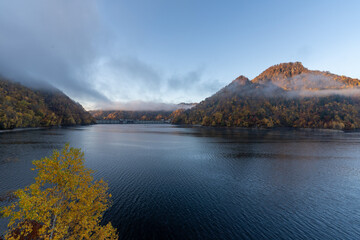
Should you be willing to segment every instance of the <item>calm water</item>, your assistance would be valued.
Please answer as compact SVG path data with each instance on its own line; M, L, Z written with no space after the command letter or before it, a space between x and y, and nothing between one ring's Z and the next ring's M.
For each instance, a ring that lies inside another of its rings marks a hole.
M85 151L86 165L96 171L96 177L105 179L109 184L114 206L105 214L105 221L111 221L118 229L121 239L360 239L360 133L324 132L233 130L194 128L183 128L167 125L96 125L85 127L43 130L0 134L0 194L27 185L33 181L34 174L31 170L31 161L50 154L54 148L61 148L65 142L70 142L72 146L80 147ZM2 226L6 223L1 219Z

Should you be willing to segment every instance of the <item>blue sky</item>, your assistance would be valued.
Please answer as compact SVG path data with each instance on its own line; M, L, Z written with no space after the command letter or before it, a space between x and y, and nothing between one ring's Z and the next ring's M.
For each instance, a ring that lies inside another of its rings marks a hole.
M161 0L144 1L126 0L52 0L1 0L0 8L0 73L11 78L29 82L37 80L46 81L59 88L83 104L87 109L105 107L122 108L127 102L163 102L167 103L190 102L197 102L214 93L240 75L244 75L252 79L270 66L281 62L300 61L309 69L326 70L337 74L360 78L359 56L360 58L359 1L209 1L183 0L179 1Z

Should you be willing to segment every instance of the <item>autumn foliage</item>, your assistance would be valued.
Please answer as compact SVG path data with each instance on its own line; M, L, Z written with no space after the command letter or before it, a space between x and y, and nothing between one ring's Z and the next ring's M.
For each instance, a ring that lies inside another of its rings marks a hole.
M100 224L103 215L110 205L110 199L111 195L107 193L108 188L107 183L102 180L94 181L92 175L93 171L84 167L84 154L80 149L70 148L68 143L61 152L55 151L51 157L47 157L33 162L38 173L34 183L24 189L20 189L15 192L18 200L9 206L5 207L2 211L3 215L10 218L8 226L9 230L5 237L7 239L117 239L116 231L109 222L105 227Z
M251 81L245 77L241 76L212 96L203 101L190 110L174 112L172 116L172 122L178 124L200 124L204 126L253 127L261 127L265 128L280 127L309 128L348 129L360 129L360 80L324 72L307 70L300 62L275 65L268 69Z
M110 120L129 119L145 121L158 121L163 119L165 120L169 119L169 117L172 112L173 111L134 111L112 110L106 111L100 110L91 110L93 111L89 111L94 118L98 120Z
M59 90L55 89L49 89L35 90L14 82L4 79L0 77L0 129L9 129L23 127L42 127L62 125L89 124L94 122L94 120L90 114L84 110L80 104L75 102Z

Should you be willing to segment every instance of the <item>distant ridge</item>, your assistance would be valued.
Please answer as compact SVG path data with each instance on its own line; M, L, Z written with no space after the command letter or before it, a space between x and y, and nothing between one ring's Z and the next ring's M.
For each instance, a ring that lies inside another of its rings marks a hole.
M144 121L150 121L169 120L171 117L173 112L175 112L179 109L183 110L192 108L192 107L196 106L196 103L188 103L183 102L176 104L176 108L171 110L136 110L132 111L124 110L93 110L89 111L92 116L97 120L109 120L130 119Z

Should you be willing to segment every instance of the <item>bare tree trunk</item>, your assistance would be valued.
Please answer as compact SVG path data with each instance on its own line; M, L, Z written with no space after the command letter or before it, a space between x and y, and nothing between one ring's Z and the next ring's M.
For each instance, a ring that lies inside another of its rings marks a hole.
M55 215L53 224L52 225L52 229L50 239L53 239L53 235L56 223L57 217L57 215Z

